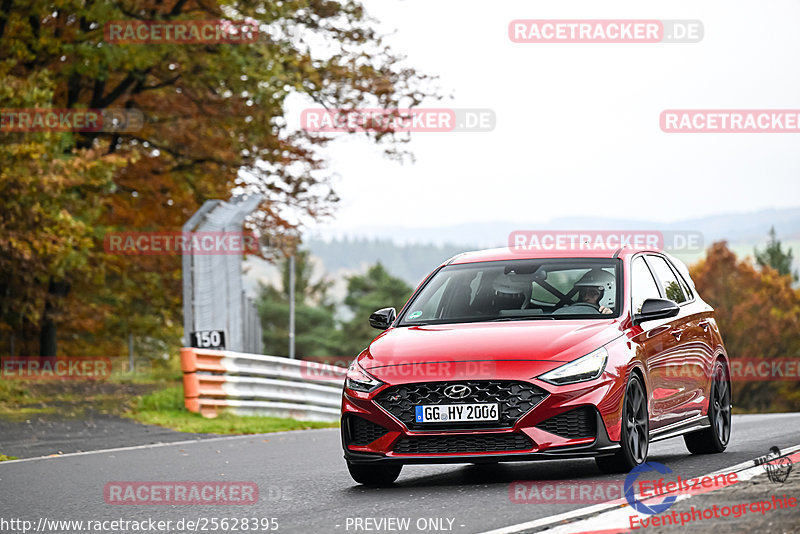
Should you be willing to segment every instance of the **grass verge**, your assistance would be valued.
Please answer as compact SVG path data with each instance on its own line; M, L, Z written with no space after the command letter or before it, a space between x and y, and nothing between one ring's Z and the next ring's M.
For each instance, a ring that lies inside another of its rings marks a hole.
M262 433L317 428L330 428L337 427L339 423L312 422L270 417L239 416L228 413L223 413L212 419L187 411L184 406L183 391L182 386L174 386L141 396L130 411L123 415L140 423L156 425L187 433L242 434Z

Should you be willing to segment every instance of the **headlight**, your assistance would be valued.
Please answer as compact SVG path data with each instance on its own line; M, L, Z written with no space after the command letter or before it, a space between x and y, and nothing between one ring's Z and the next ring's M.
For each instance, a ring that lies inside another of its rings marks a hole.
M574 361L561 366L538 377L538 378L555 385L564 385L594 379L600 376L604 369L608 358L608 354L605 348L600 348Z
M356 391L365 392L370 392L380 387L384 383L369 374L355 361L348 367L345 384L346 388Z

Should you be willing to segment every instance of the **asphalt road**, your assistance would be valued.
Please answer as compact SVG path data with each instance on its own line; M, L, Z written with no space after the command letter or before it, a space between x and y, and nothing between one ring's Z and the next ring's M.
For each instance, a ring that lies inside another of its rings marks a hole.
M36 525L41 517L50 520L173 520L173 527L161 532L182 532L174 522L204 518L276 518L279 532L315 533L342 532L441 532L476 533L584 507L578 503L518 504L509 499L510 482L521 480L624 480L624 476L602 476L591 460L577 460L489 465L406 466L395 487L371 490L354 484L347 473L336 428L305 431L211 439L138 448L0 463L0 532L15 532L1 521L15 518L31 520ZM663 463L684 478L702 475L764 455L772 445L784 448L800 444L800 413L734 416L731 444L723 455L689 456L681 438L651 444L650 460ZM133 506L106 504L103 491L107 483L125 481L229 481L257 483L260 499L254 505L138 505ZM408 530L380 529L366 518L410 518ZM429 528L437 522L445 528ZM354 528L358 518L363 528Z

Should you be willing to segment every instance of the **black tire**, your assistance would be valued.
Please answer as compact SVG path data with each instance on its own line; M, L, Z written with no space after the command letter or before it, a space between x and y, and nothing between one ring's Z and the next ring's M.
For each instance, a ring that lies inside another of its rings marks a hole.
M613 455L594 458L601 472L608 474L629 472L633 468L646 461L649 448L649 415L647 407L647 399L641 381L637 375L632 374L627 384L623 401L622 427L620 443L622 449Z
M380 464L354 464L348 461L347 464L348 470L354 481L367 486L377 487L390 486L398 477L402 468L402 464L378 465Z
M714 365L714 369L709 398L708 418L711 426L703 430L684 435L685 444L691 454L711 454L724 452L729 442L731 429L731 393L730 382L726 373L725 368L721 362L717 361Z

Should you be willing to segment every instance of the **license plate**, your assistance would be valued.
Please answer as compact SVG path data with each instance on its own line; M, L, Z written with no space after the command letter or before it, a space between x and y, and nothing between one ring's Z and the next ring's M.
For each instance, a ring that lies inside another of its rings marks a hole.
M416 423L448 422L498 421L499 416L499 409L497 403L479 403L477 404L424 405L415 406Z

